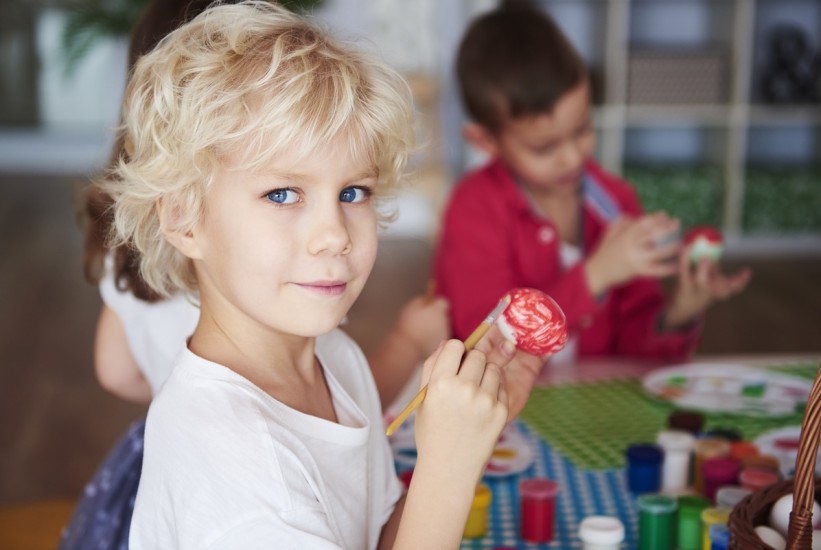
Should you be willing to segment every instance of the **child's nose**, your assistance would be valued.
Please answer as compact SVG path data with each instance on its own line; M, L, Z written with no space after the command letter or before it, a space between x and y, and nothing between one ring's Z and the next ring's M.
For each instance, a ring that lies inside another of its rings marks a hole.
M574 169L580 167L584 161L584 153L581 146L574 141L568 141L562 149L562 159L564 167L568 169Z
M327 208L316 212L314 223L309 242L309 251L313 254L329 253L334 254L345 254L351 250L351 241L344 214L339 206L332 208Z

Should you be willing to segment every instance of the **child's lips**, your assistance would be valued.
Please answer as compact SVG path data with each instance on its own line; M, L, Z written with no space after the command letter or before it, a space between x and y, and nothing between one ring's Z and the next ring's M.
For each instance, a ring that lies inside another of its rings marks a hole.
M300 283L296 283L299 287L321 295L332 296L336 296L342 294L346 290L347 284L345 281L334 280L328 281L323 280L321 281L315 281Z

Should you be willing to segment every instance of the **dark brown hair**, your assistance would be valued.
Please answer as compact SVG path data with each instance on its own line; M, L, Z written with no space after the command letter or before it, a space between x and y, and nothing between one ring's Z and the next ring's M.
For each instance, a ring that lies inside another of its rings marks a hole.
M520 0L504 2L502 7L481 16L472 22L461 43L457 58L457 75L465 108L474 121L495 133L499 131L506 119L514 119L524 115L550 113L559 99L587 78L588 72L584 61L553 20L541 9Z
M197 15L211 4L214 0L154 0L146 9L132 32L129 48L128 66L132 67L138 58L153 49L159 41L173 30ZM93 187L89 186L84 189L82 215L85 234L85 246L83 268L85 279L96 285L103 275L103 263L105 256L109 251L107 244L108 235L113 222L112 199ZM111 250L115 280L118 289L132 292L136 297L145 301L154 302L162 299L143 280L139 272L139 262L136 250L126 245ZM109 166L127 153L122 139L118 137L113 148Z

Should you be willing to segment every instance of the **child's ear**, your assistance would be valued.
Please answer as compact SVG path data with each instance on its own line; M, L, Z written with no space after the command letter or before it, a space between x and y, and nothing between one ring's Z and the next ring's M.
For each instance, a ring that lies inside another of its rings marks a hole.
M498 150L498 144L495 136L485 127L473 122L469 122L464 125L463 130L463 136L467 142L477 149L491 157L497 156Z
M158 199L156 204L162 232L167 241L184 255L191 259L199 259L201 255L198 244L192 232L182 229L180 224L181 212L180 207L168 200Z

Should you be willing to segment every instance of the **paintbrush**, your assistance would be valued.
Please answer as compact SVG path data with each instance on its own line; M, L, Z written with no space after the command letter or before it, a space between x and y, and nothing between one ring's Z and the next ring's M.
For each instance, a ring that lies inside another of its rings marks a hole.
M506 308L511 303L509 294L503 297L496 306L480 324L468 337L464 342L465 352L470 351L487 332L499 316ZM391 436L424 400L427 392L427 383L392 422L388 426L386 430L386 435Z

